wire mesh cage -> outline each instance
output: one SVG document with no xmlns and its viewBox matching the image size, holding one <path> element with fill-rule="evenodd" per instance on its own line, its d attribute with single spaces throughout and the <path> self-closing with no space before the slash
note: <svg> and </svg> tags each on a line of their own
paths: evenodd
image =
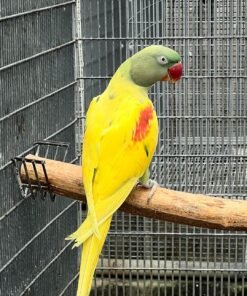
<svg viewBox="0 0 247 296">
<path fill-rule="evenodd" d="M 35 295 L 59 295 L 76 273 L 78 254 L 72 251 L 63 238 L 77 227 L 77 203 L 59 197 L 52 205 L 38 198 L 34 201 L 30 198 L 22 199 L 14 175 L 10 159 L 17 155 L 21 156 L 28 152 L 33 152 L 33 143 L 39 140 L 46 139 L 69 142 L 71 147 L 67 156 L 68 162 L 75 158 L 75 87 L 76 83 L 74 69 L 74 38 L 73 1 L 49 1 L 0 1 L 0 239 L 0 296 Z M 67 295 L 75 295 L 75 286 L 67 290 Z"/>
<path fill-rule="evenodd" d="M 18 191 L 9 162 L 10 158 L 32 148 L 32 143 L 41 139 L 50 139 L 70 142 L 72 147 L 68 156 L 69 161 L 75 158 L 80 148 L 86 110 L 92 98 L 104 90 L 117 67 L 127 58 L 147 45 L 161 44 L 174 48 L 181 54 L 184 68 L 183 79 L 174 86 L 166 83 L 158 84 L 151 89 L 150 96 L 157 111 L 160 129 L 158 146 L 151 166 L 152 176 L 162 186 L 178 190 L 244 200 L 246 195 L 247 143 L 247 85 L 246 43 L 247 39 L 247 5 L 245 0 L 200 0 L 196 1 L 168 0 L 121 0 L 64 1 L 60 0 L 34 1 L 2 1 L 0 7 L 0 202 L 0 248 L 0 295 L 75 295 L 77 280 L 77 250 L 72 250 L 63 239 L 77 227 L 77 220 L 80 215 L 77 204 L 60 198 L 52 205 L 36 200 L 20 200 Z M 246 233 L 240 232 L 211 230 L 164 222 L 118 212 L 114 217 L 94 279 L 91 295 L 208 295 L 245 295 L 247 291 L 246 279 L 247 263 Z"/>
</svg>

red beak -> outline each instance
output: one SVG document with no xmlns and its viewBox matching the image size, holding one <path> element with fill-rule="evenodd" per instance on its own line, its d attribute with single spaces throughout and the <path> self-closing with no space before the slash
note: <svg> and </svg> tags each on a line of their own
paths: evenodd
<svg viewBox="0 0 247 296">
<path fill-rule="evenodd" d="M 163 80 L 161 81 L 167 81 L 167 80 L 171 82 L 175 82 L 180 79 L 183 73 L 183 67 L 181 62 L 177 63 L 168 69 L 168 75 L 167 75 L 161 79 Z"/>
</svg>

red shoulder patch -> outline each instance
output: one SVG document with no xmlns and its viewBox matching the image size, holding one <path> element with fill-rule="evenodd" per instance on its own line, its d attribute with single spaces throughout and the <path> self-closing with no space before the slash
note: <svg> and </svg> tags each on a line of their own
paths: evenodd
<svg viewBox="0 0 247 296">
<path fill-rule="evenodd" d="M 148 106 L 140 112 L 140 114 L 138 122 L 136 124 L 136 128 L 133 134 L 132 139 L 134 142 L 139 141 L 140 141 L 147 135 L 149 128 L 149 122 L 153 117 L 153 108 L 150 106 Z"/>
</svg>

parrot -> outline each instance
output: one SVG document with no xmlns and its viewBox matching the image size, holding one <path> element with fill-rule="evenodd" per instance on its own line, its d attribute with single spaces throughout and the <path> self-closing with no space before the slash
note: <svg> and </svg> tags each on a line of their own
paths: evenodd
<svg viewBox="0 0 247 296">
<path fill-rule="evenodd" d="M 92 99 L 86 114 L 84 138 L 82 148 L 82 175 L 88 208 L 87 217 L 75 232 L 70 235 L 67 239 L 74 241 L 74 247 L 78 247 L 83 244 L 77 292 L 77 296 L 88 296 L 90 292 L 95 269 L 109 229 L 113 215 L 122 204 L 136 185 L 140 183 L 150 189 L 155 188 L 155 182 L 149 178 L 149 168 L 158 140 L 158 119 L 152 102 L 148 96 L 148 91 L 153 84 L 159 81 L 166 81 L 174 83 L 181 78 L 183 70 L 180 55 L 172 49 L 161 45 L 152 45 L 144 48 L 123 62 L 112 77 L 106 89 L 99 95 Z"/>
</svg>

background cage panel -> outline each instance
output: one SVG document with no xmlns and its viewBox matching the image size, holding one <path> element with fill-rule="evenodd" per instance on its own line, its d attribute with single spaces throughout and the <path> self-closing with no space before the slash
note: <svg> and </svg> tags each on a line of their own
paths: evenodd
<svg viewBox="0 0 247 296">
<path fill-rule="evenodd" d="M 85 62 L 84 74 L 86 106 L 88 99 L 103 91 L 114 71 L 121 62 L 145 46 L 152 44 L 163 44 L 174 48 L 181 53 L 184 67 L 184 77 L 176 86 L 163 83 L 153 86 L 150 95 L 158 113 L 160 128 L 160 139 L 152 165 L 152 176 L 163 186 L 179 190 L 202 193 L 233 198 L 244 199 L 246 195 L 246 110 L 246 83 L 247 79 L 246 56 L 247 10 L 245 1 L 212 1 L 146 1 L 95 1 L 88 6 L 87 1 L 82 1 L 83 10 L 82 37 Z M 107 295 L 243 295 L 247 292 L 245 280 L 246 268 L 246 233 L 209 230 L 163 222 L 125 214 L 119 213 L 114 216 L 111 228 L 97 272 L 94 295 L 101 295 L 103 289 Z"/>
<path fill-rule="evenodd" d="M 0 238 L 0 296 L 34 295 L 75 295 L 76 289 L 73 285 L 66 289 L 66 294 L 62 292 L 77 273 L 77 251 L 71 251 L 71 245 L 63 239 L 77 227 L 77 203 L 64 198 L 57 198 L 55 203 L 45 202 L 38 197 L 35 201 L 31 199 L 21 199 L 10 160 L 14 156 L 21 154 L 32 146 L 35 141 L 43 139 L 48 139 L 56 141 L 66 141 L 70 143 L 70 148 L 67 161 L 75 159 L 75 87 L 76 83 L 74 65 L 74 30 L 73 1 L 50 1 L 9 1 L 0 1 Z"/>
</svg>

